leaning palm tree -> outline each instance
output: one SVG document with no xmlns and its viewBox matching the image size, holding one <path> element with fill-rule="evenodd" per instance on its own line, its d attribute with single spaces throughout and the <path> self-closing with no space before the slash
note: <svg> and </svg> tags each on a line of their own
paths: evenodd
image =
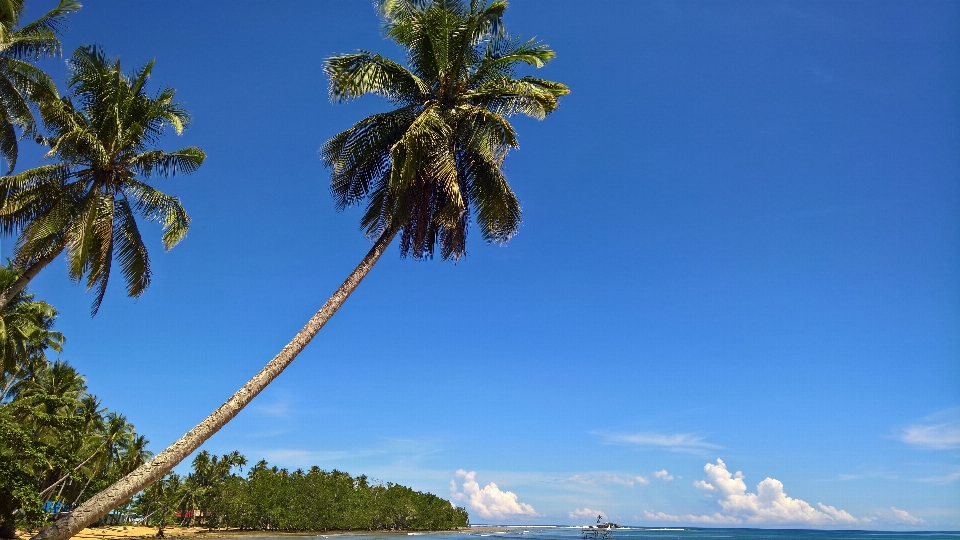
<svg viewBox="0 0 960 540">
<path fill-rule="evenodd" d="M 0 0 L 0 155 L 7 163 L 7 175 L 15 169 L 18 153 L 18 139 L 15 128 L 20 128 L 23 136 L 39 136 L 31 105 L 57 98 L 57 90 L 51 78 L 32 63 L 44 57 L 58 57 L 62 47 L 57 37 L 65 22 L 65 16 L 80 9 L 80 3 L 75 0 L 60 0 L 58 6 L 37 20 L 22 26 L 20 21 L 24 8 L 24 0 Z"/>
<path fill-rule="evenodd" d="M 371 116 L 332 138 L 321 149 L 322 159 L 332 171 L 331 191 L 340 209 L 367 201 L 361 226 L 374 241 L 369 253 L 299 333 L 259 372 L 218 409 L 155 458 L 37 534 L 35 540 L 64 540 L 164 475 L 223 426 L 289 365 L 349 296 L 398 234 L 401 254 L 418 258 L 431 256 L 438 245 L 443 258 L 457 259 L 466 253 L 467 224 L 474 219 L 485 241 L 505 243 L 518 229 L 521 209 L 503 174 L 502 165 L 508 151 L 517 146 L 516 134 L 506 118 L 519 112 L 540 119 L 556 109 L 559 97 L 569 91 L 561 84 L 531 77 L 515 77 L 514 70 L 519 63 L 539 67 L 555 56 L 544 44 L 510 38 L 503 29 L 502 18 L 507 3 L 498 0 L 489 4 L 440 1 L 387 0 L 380 5 L 388 36 L 407 49 L 408 68 L 366 51 L 327 58 L 324 69 L 330 78 L 330 98 L 342 101 L 376 93 L 399 106 L 395 111 Z"/>
<path fill-rule="evenodd" d="M 129 297 L 140 297 L 151 281 L 150 261 L 137 224 L 136 216 L 162 224 L 164 247 L 169 250 L 185 237 L 190 221 L 178 198 L 166 194 L 147 183 L 152 177 L 194 173 L 206 156 L 197 146 L 169 152 L 152 148 L 168 126 L 180 135 L 189 121 L 189 115 L 174 99 L 175 90 L 167 87 L 151 98 L 144 89 L 153 66 L 152 61 L 128 77 L 123 74 L 119 60 L 108 59 L 97 47 L 81 47 L 75 51 L 69 63 L 71 95 L 40 107 L 47 129 L 52 132 L 47 156 L 58 162 L 0 178 L 0 234 L 19 233 L 14 261 L 24 269 L 23 276 L 0 293 L 1 309 L 41 270 L 65 251 L 70 277 L 77 282 L 86 277 L 87 289 L 96 289 L 91 312 L 96 314 L 105 293 L 114 259 L 119 263 Z"/>
</svg>

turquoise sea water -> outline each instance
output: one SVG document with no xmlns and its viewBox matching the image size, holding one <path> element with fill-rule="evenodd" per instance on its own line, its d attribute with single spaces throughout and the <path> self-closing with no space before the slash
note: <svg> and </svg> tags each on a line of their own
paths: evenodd
<svg viewBox="0 0 960 540">
<path fill-rule="evenodd" d="M 960 540 L 960 531 L 946 532 L 910 532 L 854 531 L 790 530 L 715 528 L 679 528 L 629 528 L 617 529 L 613 534 L 613 540 L 648 540 L 659 539 L 696 540 L 717 539 L 740 540 L 786 540 L 790 539 L 809 540 Z M 318 535 L 319 538 L 339 536 L 347 536 L 352 540 L 399 540 L 402 536 L 413 540 L 581 540 L 580 528 L 527 526 L 529 527 L 510 527 L 510 532 L 504 533 L 481 532 L 475 531 L 427 533 L 351 533 L 347 535 Z M 281 540 L 267 535 L 260 537 L 249 537 L 244 540 Z"/>
</svg>

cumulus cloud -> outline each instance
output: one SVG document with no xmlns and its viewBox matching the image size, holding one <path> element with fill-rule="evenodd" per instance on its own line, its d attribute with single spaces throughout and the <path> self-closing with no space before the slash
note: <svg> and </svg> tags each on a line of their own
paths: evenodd
<svg viewBox="0 0 960 540">
<path fill-rule="evenodd" d="M 672 481 L 674 478 L 674 476 L 670 474 L 664 469 L 653 473 L 655 477 L 661 480 L 666 481 Z"/>
<path fill-rule="evenodd" d="M 663 447 L 678 451 L 696 452 L 708 449 L 720 449 L 720 446 L 705 442 L 703 437 L 687 434 L 630 433 L 606 434 L 607 441 L 611 443 L 629 444 L 633 445 Z"/>
<path fill-rule="evenodd" d="M 635 476 L 635 481 L 640 484 L 645 485 L 649 484 L 649 479 L 643 476 L 637 476 L 636 478 Z"/>
<path fill-rule="evenodd" d="M 819 510 L 803 500 L 792 498 L 785 493 L 783 484 L 778 480 L 768 477 L 758 484 L 756 493 L 748 493 L 742 472 L 731 473 L 721 459 L 717 459 L 716 464 L 708 463 L 703 467 L 708 479 L 695 482 L 694 485 L 699 489 L 717 494 L 718 502 L 725 512 L 726 516 L 741 518 L 748 523 L 791 523 L 811 525 L 839 525 L 854 524 L 861 521 L 845 511 L 818 502 Z"/>
<path fill-rule="evenodd" d="M 582 509 L 576 509 L 567 513 L 571 519 L 589 518 L 594 519 L 597 515 L 606 517 L 606 513 L 601 510 L 595 510 L 585 507 Z"/>
<path fill-rule="evenodd" d="M 960 407 L 954 407 L 934 414 L 908 427 L 900 433 L 900 440 L 915 447 L 930 449 L 953 449 L 960 448 Z"/>
<path fill-rule="evenodd" d="M 473 471 L 468 472 L 463 469 L 456 471 L 456 477 L 462 479 L 462 490 L 458 488 L 456 480 L 450 479 L 451 497 L 454 501 L 464 503 L 469 510 L 475 512 L 485 519 L 502 518 L 512 516 L 534 516 L 538 515 L 532 506 L 518 501 L 517 495 L 509 491 L 502 491 L 493 481 L 481 489 L 475 478 L 477 473 Z"/>
</svg>

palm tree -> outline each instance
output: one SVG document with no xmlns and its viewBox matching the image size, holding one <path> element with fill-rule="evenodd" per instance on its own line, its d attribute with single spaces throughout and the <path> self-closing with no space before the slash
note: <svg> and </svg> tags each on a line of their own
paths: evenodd
<svg viewBox="0 0 960 540">
<path fill-rule="evenodd" d="M 6 307 L 0 310 L 0 383 L 0 403 L 15 381 L 19 379 L 22 372 L 38 362 L 45 357 L 44 351 L 49 348 L 57 352 L 61 351 L 64 338 L 62 334 L 52 330 L 57 314 L 56 310 L 48 303 L 34 300 L 34 295 L 21 290 Z M 0 288 L 4 288 L 19 278 L 20 274 L 10 266 L 0 267 Z M 31 363 L 31 357 L 37 360 Z"/>
<path fill-rule="evenodd" d="M 2 0 L 0 4 L 0 155 L 7 163 L 7 175 L 15 169 L 18 153 L 18 139 L 15 128 L 20 127 L 24 136 L 39 136 L 34 116 L 29 105 L 57 98 L 57 90 L 50 77 L 31 63 L 45 57 L 55 57 L 60 55 L 61 47 L 57 34 L 64 24 L 66 16 L 80 8 L 80 3 L 75 0 L 60 0 L 58 6 L 37 20 L 18 28 L 24 8 L 24 0 Z"/>
<path fill-rule="evenodd" d="M 517 147 L 516 134 L 506 118 L 519 113 L 541 119 L 557 108 L 559 97 L 569 91 L 561 84 L 531 77 L 515 78 L 514 69 L 520 63 L 541 67 L 555 55 L 542 43 L 515 40 L 505 33 L 501 19 L 507 3 L 498 0 L 486 5 L 474 0 L 468 6 L 458 1 L 387 0 L 380 5 L 388 36 L 406 48 L 409 69 L 369 51 L 333 56 L 324 63 L 330 79 L 330 98 L 341 102 L 367 94 L 379 94 L 400 107 L 394 111 L 368 117 L 326 143 L 320 150 L 325 163 L 332 169 L 331 191 L 340 209 L 368 201 L 361 225 L 375 241 L 369 252 L 333 295 L 281 351 L 265 367 L 213 413 L 151 461 L 84 503 L 70 514 L 39 532 L 34 540 L 64 540 L 164 475 L 230 420 L 291 363 L 363 279 L 396 235 L 400 235 L 401 256 L 430 257 L 438 243 L 443 257 L 455 260 L 465 254 L 466 229 L 472 215 L 487 242 L 505 242 L 518 230 L 521 209 L 500 168 L 509 149 Z"/>
<path fill-rule="evenodd" d="M 91 314 L 96 314 L 105 293 L 114 259 L 119 263 L 129 297 L 139 297 L 150 284 L 150 261 L 137 224 L 136 215 L 163 225 L 162 244 L 168 251 L 186 236 L 190 221 L 178 198 L 165 194 L 145 182 L 152 177 L 193 173 L 206 157 L 197 146 L 170 152 L 151 149 L 169 125 L 180 135 L 190 120 L 188 113 L 173 101 L 175 90 L 167 87 L 151 98 L 144 90 L 153 62 L 125 77 L 119 60 L 108 59 L 97 47 L 80 47 L 69 61 L 71 97 L 44 104 L 40 109 L 47 127 L 51 132 L 49 157 L 59 161 L 0 179 L 0 234 L 19 232 L 15 262 L 25 269 L 22 277 L 0 293 L 0 309 L 44 267 L 66 250 L 70 278 L 78 282 L 86 275 L 87 289 L 96 288 Z"/>
</svg>

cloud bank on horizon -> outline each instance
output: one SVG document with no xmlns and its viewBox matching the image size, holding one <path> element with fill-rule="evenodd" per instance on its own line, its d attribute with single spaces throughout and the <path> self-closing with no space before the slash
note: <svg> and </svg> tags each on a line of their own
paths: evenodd
<svg viewBox="0 0 960 540">
<path fill-rule="evenodd" d="M 914 525 L 922 524 L 923 520 L 893 507 L 888 511 L 874 516 L 858 518 L 844 510 L 818 502 L 816 508 L 805 501 L 788 496 L 785 491 L 783 483 L 778 480 L 768 477 L 758 484 L 756 493 L 748 493 L 743 473 L 739 471 L 731 473 L 724 462 L 718 458 L 715 463 L 708 463 L 703 467 L 708 478 L 693 482 L 694 487 L 715 496 L 722 510 L 711 515 L 695 515 L 691 514 L 677 515 L 660 512 L 644 511 L 643 518 L 653 521 L 662 522 L 726 525 L 737 524 L 774 525 L 837 526 L 841 527 L 870 524 L 879 520 L 887 522 Z"/>
<path fill-rule="evenodd" d="M 575 509 L 567 514 L 571 519 L 575 519 L 590 518 L 592 519 L 596 516 L 604 517 L 607 515 L 604 511 L 597 509 L 591 509 L 587 507 L 582 508 L 584 509 Z"/>
</svg>

